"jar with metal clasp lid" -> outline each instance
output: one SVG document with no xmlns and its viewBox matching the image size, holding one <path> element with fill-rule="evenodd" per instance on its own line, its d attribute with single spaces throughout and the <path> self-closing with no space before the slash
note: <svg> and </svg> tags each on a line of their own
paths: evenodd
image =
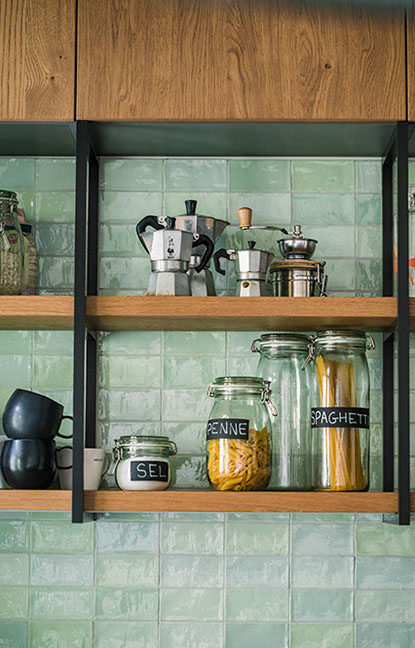
<svg viewBox="0 0 415 648">
<path fill-rule="evenodd" d="M 109 471 L 110 476 L 115 474 L 115 480 L 118 487 L 123 490 L 166 490 L 171 482 L 171 472 L 169 460 L 170 456 L 177 454 L 177 445 L 164 436 L 144 436 L 132 435 L 120 437 L 115 443 L 113 451 L 113 461 Z"/>
<path fill-rule="evenodd" d="M 16 211 L 18 203 L 16 193 L 11 191 L 4 190 L 0 190 L 0 295 L 16 295 L 21 294 L 22 290 L 23 272 L 23 261 L 24 249 L 21 229 Z"/>
<path fill-rule="evenodd" d="M 309 355 L 306 363 L 313 360 L 317 381 L 317 386 L 311 410 L 311 417 L 313 460 L 313 486 L 315 490 L 340 491 L 364 491 L 369 489 L 369 448 L 370 380 L 366 352 L 375 348 L 374 339 L 362 332 L 352 331 L 324 331 L 311 338 Z"/>
<path fill-rule="evenodd" d="M 220 377 L 210 384 L 207 392 L 214 400 L 207 426 L 207 470 L 209 482 L 216 491 L 233 490 L 237 491 L 264 490 L 269 483 L 271 472 L 271 429 L 270 414 L 275 417 L 277 413 L 270 399 L 270 383 L 258 377 Z"/>
</svg>

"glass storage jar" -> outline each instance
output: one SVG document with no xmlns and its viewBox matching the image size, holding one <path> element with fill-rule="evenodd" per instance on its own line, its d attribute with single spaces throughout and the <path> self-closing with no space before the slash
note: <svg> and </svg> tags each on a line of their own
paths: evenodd
<svg viewBox="0 0 415 648">
<path fill-rule="evenodd" d="M 113 461 L 109 471 L 110 476 L 115 473 L 115 480 L 118 487 L 122 490 L 166 490 L 171 482 L 171 473 L 169 459 L 171 455 L 177 454 L 177 445 L 164 436 L 144 436 L 132 435 L 120 437 L 115 443 L 113 451 Z"/>
<path fill-rule="evenodd" d="M 257 375 L 270 382 L 275 406 L 279 416 L 272 422 L 272 473 L 269 488 L 281 490 L 311 490 L 311 477 L 312 469 L 310 407 L 310 391 L 313 380 L 313 372 L 310 366 L 302 368 L 308 355 L 309 343 L 308 335 L 279 333 L 263 335 L 252 343 L 251 351 L 260 353 L 257 371 Z"/>
<path fill-rule="evenodd" d="M 23 269 L 23 260 L 24 248 L 21 230 L 16 210 L 18 203 L 16 193 L 5 190 L 0 190 L 0 295 L 16 295 L 21 294 L 22 289 Z"/>
<path fill-rule="evenodd" d="M 208 386 L 208 396 L 214 397 L 214 401 L 207 426 L 207 470 L 209 482 L 215 490 L 223 491 L 227 490 L 244 491 L 265 489 L 268 485 L 271 473 L 271 432 L 270 414 L 277 415 L 270 398 L 270 383 L 258 377 L 220 377 Z"/>
<path fill-rule="evenodd" d="M 373 338 L 361 332 L 349 331 L 325 331 L 312 338 L 309 357 L 313 358 L 317 381 L 317 387 L 311 412 L 311 418 L 313 453 L 313 486 L 315 490 L 338 491 L 366 491 L 369 487 L 369 434 L 370 382 L 366 351 L 374 348 Z"/>
</svg>

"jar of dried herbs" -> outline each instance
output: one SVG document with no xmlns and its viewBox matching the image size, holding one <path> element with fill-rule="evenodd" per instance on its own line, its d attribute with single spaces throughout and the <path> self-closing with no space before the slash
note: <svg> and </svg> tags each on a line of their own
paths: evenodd
<svg viewBox="0 0 415 648">
<path fill-rule="evenodd" d="M 0 190 L 0 295 L 16 295 L 21 294 L 22 289 L 23 269 L 23 257 L 24 249 L 21 230 L 17 214 L 17 205 L 18 203 L 16 193 L 5 190 Z"/>
<path fill-rule="evenodd" d="M 309 359 L 313 359 L 316 378 L 316 387 L 311 414 L 313 461 L 313 486 L 314 490 L 333 491 L 366 491 L 369 487 L 369 450 L 370 382 L 366 351 L 374 349 L 374 339 L 362 332 L 348 331 L 324 331 L 311 338 Z"/>
</svg>

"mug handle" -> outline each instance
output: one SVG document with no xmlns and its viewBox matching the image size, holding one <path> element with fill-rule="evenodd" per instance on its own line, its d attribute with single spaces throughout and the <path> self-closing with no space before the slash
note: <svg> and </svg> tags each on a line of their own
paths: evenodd
<svg viewBox="0 0 415 648">
<path fill-rule="evenodd" d="M 73 465 L 67 466 L 60 466 L 58 465 L 57 456 L 56 459 L 56 466 L 58 470 L 62 470 L 71 469 L 73 468 Z M 56 448 L 55 453 L 56 454 L 60 452 L 60 451 L 69 447 L 73 450 L 74 449 L 70 446 L 64 446 L 62 447 Z"/>
<path fill-rule="evenodd" d="M 109 468 L 110 464 L 110 462 L 107 455 L 105 453 L 104 461 L 103 466 L 104 464 L 103 470 L 101 474 L 101 476 L 105 475 Z"/>
<path fill-rule="evenodd" d="M 57 435 L 58 436 L 65 439 L 69 439 L 73 437 L 73 433 L 67 436 L 64 435 L 58 432 Z M 69 419 L 73 421 L 73 417 L 69 415 L 63 415 L 61 421 L 65 419 Z"/>
</svg>

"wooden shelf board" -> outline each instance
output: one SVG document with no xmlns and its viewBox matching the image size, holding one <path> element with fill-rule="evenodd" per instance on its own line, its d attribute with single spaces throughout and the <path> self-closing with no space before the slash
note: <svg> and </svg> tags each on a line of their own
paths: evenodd
<svg viewBox="0 0 415 648">
<path fill-rule="evenodd" d="M 71 330 L 73 326 L 74 300 L 72 296 L 0 296 L 0 330 L 8 329 L 11 330 Z"/>
<path fill-rule="evenodd" d="M 377 492 L 361 493 L 276 492 L 272 491 L 238 493 L 234 492 L 217 492 L 210 490 L 169 490 L 148 492 L 120 491 L 85 491 L 85 510 L 89 512 L 156 511 L 209 512 L 346 512 L 395 513 L 398 509 L 398 494 Z M 71 511 L 71 491 L 0 490 L 0 510 L 18 511 Z M 411 496 L 411 510 L 415 512 L 415 492 Z"/>
<path fill-rule="evenodd" d="M 396 323 L 397 313 L 397 299 L 392 297 L 337 297 L 319 298 L 259 297 L 240 298 L 236 297 L 171 297 L 104 296 L 87 298 L 87 314 L 88 324 L 91 329 L 106 331 L 129 330 L 242 330 L 250 331 L 265 330 L 314 330 L 331 328 L 358 329 L 369 331 L 392 330 Z"/>
</svg>

